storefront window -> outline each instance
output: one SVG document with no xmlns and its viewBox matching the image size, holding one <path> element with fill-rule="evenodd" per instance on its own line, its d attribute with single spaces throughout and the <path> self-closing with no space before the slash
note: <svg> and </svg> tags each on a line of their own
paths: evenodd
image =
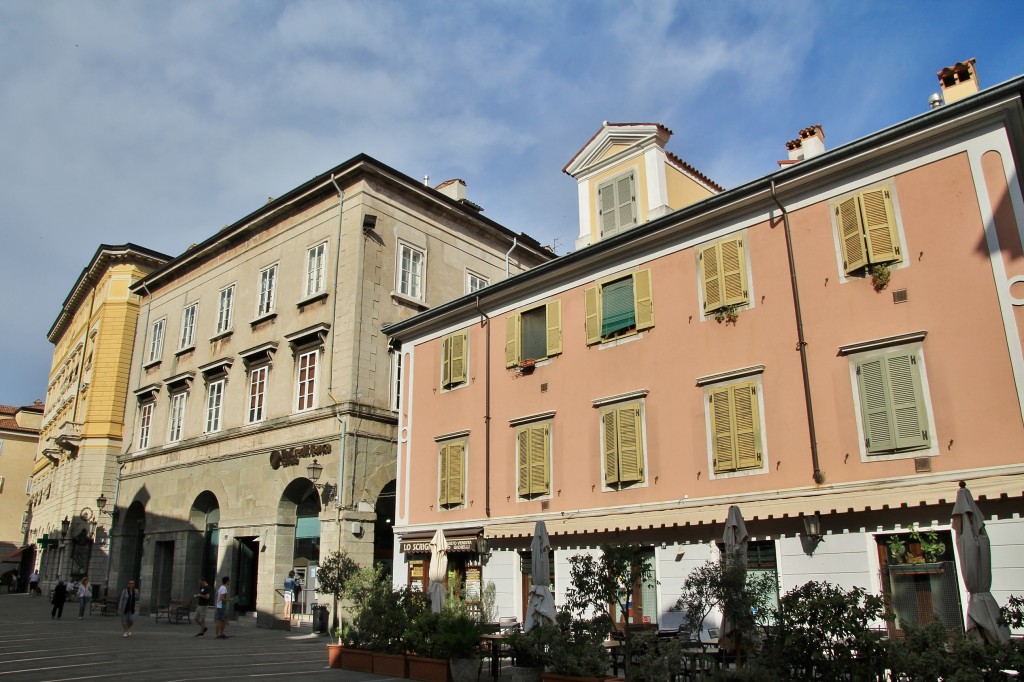
<svg viewBox="0 0 1024 682">
<path fill-rule="evenodd" d="M 880 581 L 888 610 L 895 618 L 886 624 L 891 638 L 902 637 L 905 625 L 925 625 L 938 618 L 948 631 L 963 632 L 962 613 L 952 534 L 948 531 L 921 531 L 876 535 L 880 567 Z"/>
</svg>

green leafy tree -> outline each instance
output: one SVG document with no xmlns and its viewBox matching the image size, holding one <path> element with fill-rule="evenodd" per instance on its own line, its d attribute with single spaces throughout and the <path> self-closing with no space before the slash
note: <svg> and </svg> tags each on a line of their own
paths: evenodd
<svg viewBox="0 0 1024 682">
<path fill-rule="evenodd" d="M 338 550 L 330 553 L 322 560 L 317 572 L 318 591 L 331 594 L 333 598 L 333 618 L 332 629 L 336 630 L 340 629 L 339 601 L 345 592 L 346 583 L 354 576 L 359 569 L 358 564 L 343 550 Z"/>
</svg>

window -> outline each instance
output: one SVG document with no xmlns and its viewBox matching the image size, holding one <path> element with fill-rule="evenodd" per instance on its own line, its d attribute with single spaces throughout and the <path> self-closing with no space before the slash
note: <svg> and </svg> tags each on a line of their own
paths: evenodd
<svg viewBox="0 0 1024 682">
<path fill-rule="evenodd" d="M 834 208 L 844 271 L 848 275 L 863 270 L 869 266 L 898 262 L 902 260 L 900 244 L 890 187 L 882 186 L 863 191 L 835 203 Z"/>
<path fill-rule="evenodd" d="M 183 391 L 171 395 L 171 405 L 169 425 L 168 442 L 176 442 L 180 441 L 182 437 L 184 417 L 186 402 L 187 392 Z"/>
<path fill-rule="evenodd" d="M 743 305 L 749 302 L 743 237 L 737 236 L 701 247 L 698 251 L 699 268 L 703 298 L 703 310 L 706 315 L 729 307 Z"/>
<path fill-rule="evenodd" d="M 149 447 L 151 426 L 154 404 L 155 403 L 149 402 L 140 406 L 140 415 L 139 440 L 138 445 L 139 449 L 145 449 Z"/>
<path fill-rule="evenodd" d="M 461 505 L 464 501 L 466 440 L 460 440 L 441 443 L 439 449 L 439 506 L 444 507 L 452 507 Z"/>
<path fill-rule="evenodd" d="M 307 253 L 305 296 L 311 296 L 324 290 L 325 286 L 325 258 L 327 242 L 324 242 L 309 249 Z"/>
<path fill-rule="evenodd" d="M 607 408 L 601 411 L 602 453 L 604 473 L 604 482 L 606 486 L 620 487 L 644 481 L 644 455 L 642 409 L 642 402 L 632 402 L 626 404 Z"/>
<path fill-rule="evenodd" d="M 219 334 L 229 331 L 232 327 L 232 321 L 234 284 L 220 290 L 217 322 L 216 327 L 216 333 Z"/>
<path fill-rule="evenodd" d="M 197 302 L 185 307 L 183 313 L 179 349 L 189 348 L 194 346 L 195 332 L 195 326 L 198 307 Z"/>
<path fill-rule="evenodd" d="M 651 275 L 649 268 L 632 274 L 585 290 L 586 330 L 588 345 L 612 339 L 652 327 L 654 322 Z"/>
<path fill-rule="evenodd" d="M 276 289 L 276 274 L 277 266 L 276 264 L 265 269 L 260 272 L 259 292 L 257 317 L 260 317 L 271 314 L 274 310 Z"/>
<path fill-rule="evenodd" d="M 148 362 L 158 362 L 162 353 L 163 339 L 165 323 L 165 319 L 160 319 L 153 323 L 151 330 L 150 346 L 149 351 Z"/>
<path fill-rule="evenodd" d="M 602 237 L 606 238 L 638 225 L 634 175 L 631 171 L 598 185 L 598 211 Z"/>
<path fill-rule="evenodd" d="M 550 424 L 524 426 L 516 431 L 517 465 L 517 493 L 520 498 L 530 498 L 550 494 L 550 457 L 551 445 Z"/>
<path fill-rule="evenodd" d="M 562 353 L 561 313 L 560 301 L 554 301 L 510 316 L 506 319 L 506 367 L 512 367 L 525 360 L 543 359 Z"/>
<path fill-rule="evenodd" d="M 467 271 L 467 280 L 466 293 L 473 293 L 482 289 L 489 285 L 489 280 L 486 278 L 471 271 Z"/>
<path fill-rule="evenodd" d="M 719 474 L 762 468 L 763 464 L 757 381 L 745 381 L 727 385 L 710 386 L 706 390 L 710 420 L 712 444 L 711 448 L 714 473 Z"/>
<path fill-rule="evenodd" d="M 297 389 L 297 411 L 305 411 L 313 408 L 315 401 L 316 370 L 318 350 L 314 349 L 300 354 L 298 358 Z"/>
<path fill-rule="evenodd" d="M 391 375 L 392 373 L 390 404 L 392 410 L 396 411 L 400 410 L 401 406 L 402 364 L 402 354 L 400 350 L 395 350 L 391 352 L 392 358 Z"/>
<path fill-rule="evenodd" d="M 928 421 L 917 353 L 912 350 L 901 349 L 894 352 L 854 360 L 860 404 L 865 450 L 869 456 L 917 450 L 929 447 Z"/>
<path fill-rule="evenodd" d="M 221 430 L 222 418 L 223 394 L 226 381 L 222 379 L 217 381 L 211 382 L 208 386 L 208 394 L 205 429 L 205 433 L 212 433 Z"/>
<path fill-rule="evenodd" d="M 412 299 L 423 300 L 423 279 L 425 256 L 425 252 L 407 244 L 401 244 L 400 251 L 399 284 L 399 293 Z"/>
<path fill-rule="evenodd" d="M 449 335 L 443 339 L 442 350 L 442 388 L 450 389 L 460 385 L 466 383 L 468 374 L 468 329 Z"/>
<path fill-rule="evenodd" d="M 263 421 L 265 414 L 266 385 L 269 366 L 265 365 L 254 369 L 250 372 L 249 391 L 249 402 L 247 414 L 247 423 L 253 423 Z"/>
</svg>

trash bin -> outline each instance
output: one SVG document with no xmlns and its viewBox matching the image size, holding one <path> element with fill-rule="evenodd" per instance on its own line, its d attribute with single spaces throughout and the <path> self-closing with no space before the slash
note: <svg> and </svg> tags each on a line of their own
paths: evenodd
<svg viewBox="0 0 1024 682">
<path fill-rule="evenodd" d="M 322 605 L 315 602 L 310 605 L 313 627 L 318 633 L 325 634 L 329 633 L 329 609 L 326 605 Z"/>
</svg>

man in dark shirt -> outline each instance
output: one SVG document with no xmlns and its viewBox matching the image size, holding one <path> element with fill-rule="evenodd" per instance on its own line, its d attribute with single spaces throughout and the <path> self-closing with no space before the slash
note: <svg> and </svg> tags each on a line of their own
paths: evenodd
<svg viewBox="0 0 1024 682">
<path fill-rule="evenodd" d="M 209 605 L 211 592 L 209 585 L 205 577 L 200 577 L 199 582 L 199 588 L 194 597 L 197 601 L 196 613 L 195 614 L 196 623 L 201 630 L 195 636 L 203 636 L 207 630 L 205 623 L 207 606 Z"/>
</svg>

